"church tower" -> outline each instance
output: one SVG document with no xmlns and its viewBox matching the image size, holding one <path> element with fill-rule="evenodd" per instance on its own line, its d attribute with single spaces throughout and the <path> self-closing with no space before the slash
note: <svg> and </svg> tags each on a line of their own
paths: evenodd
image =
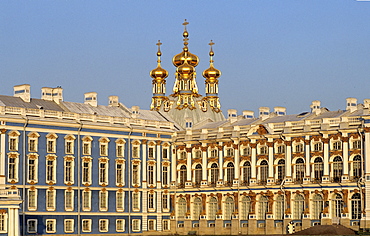
<svg viewBox="0 0 370 236">
<path fill-rule="evenodd" d="M 154 110 L 167 113 L 175 122 L 183 128 L 191 128 L 202 122 L 219 121 L 225 120 L 220 108 L 221 108 L 218 95 L 218 79 L 221 75 L 220 71 L 214 68 L 213 63 L 213 59 L 214 53 L 212 47 L 214 44 L 211 40 L 210 47 L 210 67 L 202 73 L 205 78 L 206 92 L 205 98 L 199 93 L 196 81 L 196 71 L 195 67 L 199 64 L 199 57 L 189 52 L 189 34 L 186 27 L 189 23 L 185 20 L 184 24 L 183 41 L 183 51 L 174 56 L 172 60 L 173 64 L 176 68 L 175 77 L 175 82 L 173 88 L 173 93 L 167 97 L 165 94 L 165 88 L 168 72 L 160 67 L 160 58 L 161 54 L 160 49 L 160 42 L 158 42 L 158 63 L 157 68 L 149 72 L 152 78 L 153 90 L 153 95 L 152 99 L 151 110 Z"/>
</svg>

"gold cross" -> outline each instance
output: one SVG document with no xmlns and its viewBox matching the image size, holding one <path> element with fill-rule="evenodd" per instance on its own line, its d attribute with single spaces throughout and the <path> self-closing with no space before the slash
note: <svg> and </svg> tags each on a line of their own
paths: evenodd
<svg viewBox="0 0 370 236">
<path fill-rule="evenodd" d="M 212 39 L 209 44 L 211 47 L 215 44 Z"/>
</svg>

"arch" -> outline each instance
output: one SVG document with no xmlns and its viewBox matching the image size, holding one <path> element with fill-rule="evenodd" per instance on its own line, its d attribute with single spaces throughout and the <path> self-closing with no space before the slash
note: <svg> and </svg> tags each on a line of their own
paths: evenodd
<svg viewBox="0 0 370 236">
<path fill-rule="evenodd" d="M 323 159 L 320 157 L 316 157 L 315 156 L 313 165 L 314 175 L 314 180 L 318 182 L 321 182 L 322 180 L 323 173 L 324 169 Z"/>
<path fill-rule="evenodd" d="M 358 193 L 354 193 L 351 198 L 351 218 L 354 219 L 361 219 L 362 208 L 362 204 L 361 197 L 360 193 L 356 192 Z"/>
<path fill-rule="evenodd" d="M 233 162 L 229 162 L 226 167 L 226 184 L 231 185 L 233 184 L 233 181 L 235 177 L 235 168 Z"/>
<path fill-rule="evenodd" d="M 303 214 L 304 210 L 304 196 L 300 194 L 296 194 L 294 197 L 293 217 L 293 219 L 302 219 Z"/>
<path fill-rule="evenodd" d="M 260 196 L 258 202 L 258 206 L 257 219 L 261 220 L 265 220 L 266 218 L 266 214 L 268 211 L 268 200 L 267 196 L 261 195 Z"/>
<path fill-rule="evenodd" d="M 194 169 L 194 182 L 196 186 L 199 186 L 201 184 L 202 178 L 202 165 L 198 163 L 198 165 L 197 163 Z"/>
<path fill-rule="evenodd" d="M 332 196 L 332 217 L 341 217 L 341 215 L 343 211 L 343 199 L 342 195 L 338 193 L 334 193 Z"/>
<path fill-rule="evenodd" d="M 218 210 L 218 201 L 216 197 L 213 196 L 209 198 L 208 207 L 208 213 L 207 215 L 209 220 L 214 220 L 216 219 L 216 215 Z"/>
<path fill-rule="evenodd" d="M 332 167 L 333 182 L 341 182 L 341 177 L 343 173 L 343 161 L 341 157 L 340 156 L 336 156 L 333 158 Z"/>
<path fill-rule="evenodd" d="M 193 220 L 199 220 L 201 212 L 202 212 L 202 201 L 200 197 L 195 197 L 193 203 L 193 217 L 192 215 Z"/>
<path fill-rule="evenodd" d="M 234 207 L 235 209 L 234 203 L 234 199 L 232 197 L 228 196 L 228 198 L 227 196 L 225 200 L 225 204 L 224 219 L 227 220 L 231 220 L 233 212 L 234 212 Z"/>
<path fill-rule="evenodd" d="M 275 199 L 275 219 L 279 219 L 279 220 L 283 219 L 285 209 L 283 208 L 285 208 L 284 204 L 285 204 L 284 202 L 285 198 L 284 200 L 284 195 L 280 194 L 278 194 Z"/>
<path fill-rule="evenodd" d="M 249 214 L 251 211 L 251 200 L 249 196 L 244 196 L 244 194 L 241 198 L 240 203 L 240 214 L 241 220 L 248 220 L 249 216 Z"/>
<path fill-rule="evenodd" d="M 324 199 L 322 195 L 320 194 L 314 194 L 312 198 L 312 219 L 321 219 L 321 214 L 323 210 L 324 203 Z"/>
<path fill-rule="evenodd" d="M 186 200 L 184 197 L 182 197 L 178 199 L 178 211 L 177 211 L 179 219 L 180 218 L 184 218 L 186 213 L 186 209 L 187 205 Z"/>
<path fill-rule="evenodd" d="M 251 178 L 251 163 L 249 161 L 245 161 L 243 164 L 242 169 L 242 185 L 244 185 L 248 186 Z"/>
</svg>

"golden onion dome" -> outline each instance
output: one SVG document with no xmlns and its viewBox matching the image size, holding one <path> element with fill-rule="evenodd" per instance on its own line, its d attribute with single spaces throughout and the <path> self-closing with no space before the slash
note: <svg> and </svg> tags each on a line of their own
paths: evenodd
<svg viewBox="0 0 370 236">
<path fill-rule="evenodd" d="M 195 67 L 199 64 L 199 60 L 198 56 L 195 55 L 189 52 L 188 51 L 187 47 L 186 46 L 182 52 L 174 56 L 172 61 L 173 61 L 174 66 L 178 67 L 178 66 L 182 65 L 186 60 L 191 66 Z"/>
<path fill-rule="evenodd" d="M 157 64 L 158 62 L 157 68 L 154 69 L 150 71 L 150 76 L 155 79 L 157 78 L 166 79 L 164 78 L 168 77 L 168 71 L 162 68 L 160 62 L 161 64 L 161 62 L 160 58 L 162 54 L 160 50 L 160 45 L 162 44 L 159 39 L 157 45 L 158 46 L 157 57 L 158 57 Z"/>
<path fill-rule="evenodd" d="M 193 73 L 194 73 L 195 70 L 193 66 L 191 65 L 185 60 L 185 61 L 182 65 L 178 66 L 177 71 L 177 72 L 183 76 L 183 78 L 186 78 Z"/>
<path fill-rule="evenodd" d="M 206 78 L 218 78 L 222 75 L 221 74 L 220 70 L 217 69 L 213 67 L 213 64 L 211 64 L 210 67 L 203 72 L 203 77 Z"/>
</svg>

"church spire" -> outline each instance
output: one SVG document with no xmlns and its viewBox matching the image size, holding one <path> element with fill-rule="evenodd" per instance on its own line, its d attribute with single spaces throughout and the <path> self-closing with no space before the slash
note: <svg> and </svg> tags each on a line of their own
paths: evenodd
<svg viewBox="0 0 370 236">
<path fill-rule="evenodd" d="M 209 54 L 210 58 L 210 67 L 203 72 L 203 76 L 205 79 L 205 91 L 206 95 L 204 99 L 208 101 L 212 109 L 217 112 L 220 112 L 220 104 L 218 94 L 218 79 L 221 75 L 221 72 L 217 69 L 215 69 L 213 63 L 214 63 L 213 58 L 214 54 L 213 49 L 214 42 L 211 40 L 209 44 L 210 46 L 210 50 Z"/>
<path fill-rule="evenodd" d="M 168 71 L 162 68 L 161 65 L 161 57 L 162 53 L 161 52 L 160 47 L 162 44 L 159 39 L 156 45 L 158 46 L 157 57 L 157 68 L 153 69 L 150 73 L 150 76 L 154 79 L 152 80 L 153 90 L 153 94 L 151 106 L 151 110 L 159 110 L 159 109 L 162 104 L 164 100 L 168 100 L 168 99 L 165 95 L 165 90 L 166 82 L 165 78 L 169 77 L 168 76 Z"/>
</svg>

